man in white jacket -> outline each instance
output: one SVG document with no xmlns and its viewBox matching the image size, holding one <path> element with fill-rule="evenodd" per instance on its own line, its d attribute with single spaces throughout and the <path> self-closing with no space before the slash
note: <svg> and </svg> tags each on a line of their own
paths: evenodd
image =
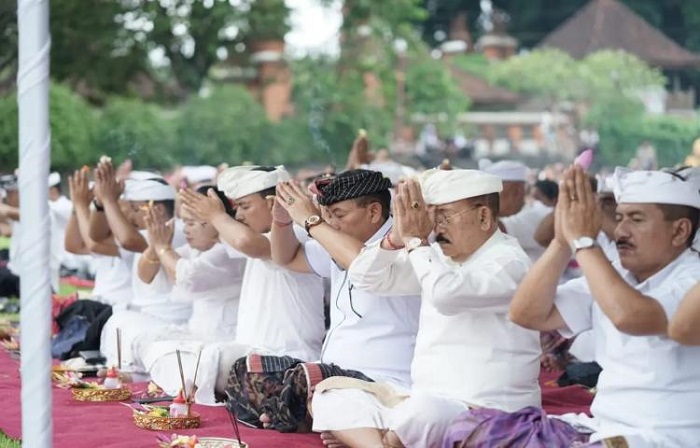
<svg viewBox="0 0 700 448">
<path fill-rule="evenodd" d="M 503 183 L 498 177 L 474 170 L 430 171 L 423 174 L 420 183 L 409 181 L 400 185 L 395 201 L 395 232 L 378 244 L 370 245 L 350 264 L 350 277 L 356 287 L 380 294 L 406 295 L 420 293 L 422 300 L 419 327 L 411 373 L 413 382 L 410 391 L 391 387 L 350 387 L 346 384 L 319 384 L 313 400 L 314 430 L 332 431 L 337 439 L 352 447 L 406 446 L 431 448 L 440 446 L 447 427 L 457 415 L 473 406 L 489 407 L 510 411 L 542 404 L 538 382 L 540 347 L 538 333 L 520 328 L 508 321 L 507 314 L 512 295 L 529 268 L 529 259 L 516 240 L 498 230 L 499 195 Z M 365 427 L 353 425 L 355 414 L 365 414 Z M 437 241 L 431 246 L 426 239 L 434 231 Z M 404 249 L 391 242 L 401 241 Z"/>
</svg>

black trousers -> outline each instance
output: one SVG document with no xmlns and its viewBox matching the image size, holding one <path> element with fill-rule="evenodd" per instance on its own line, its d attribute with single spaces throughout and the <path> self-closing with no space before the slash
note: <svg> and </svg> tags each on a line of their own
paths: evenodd
<svg viewBox="0 0 700 448">
<path fill-rule="evenodd" d="M 6 265 L 0 268 L 0 297 L 19 297 L 20 293 L 20 278 L 9 270 Z"/>
<path fill-rule="evenodd" d="M 112 314 L 112 307 L 103 303 L 91 300 L 77 300 L 66 308 L 57 316 L 56 321 L 60 328 L 63 328 L 66 323 L 74 316 L 80 316 L 85 318 L 89 324 L 85 338 L 82 342 L 73 347 L 72 354 L 76 356 L 78 351 L 99 350 L 100 346 L 101 332 L 103 327 Z"/>
</svg>

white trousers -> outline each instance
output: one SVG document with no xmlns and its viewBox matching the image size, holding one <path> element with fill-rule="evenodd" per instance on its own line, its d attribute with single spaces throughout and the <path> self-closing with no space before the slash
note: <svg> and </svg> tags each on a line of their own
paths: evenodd
<svg viewBox="0 0 700 448">
<path fill-rule="evenodd" d="M 452 421 L 460 414 L 470 408 L 460 400 L 414 393 L 407 399 L 392 408 L 385 407 L 374 395 L 364 391 L 355 389 L 335 389 L 314 395 L 312 402 L 314 419 L 313 430 L 317 432 L 361 428 L 374 428 L 394 431 L 406 448 L 440 448 L 445 434 Z"/>
</svg>

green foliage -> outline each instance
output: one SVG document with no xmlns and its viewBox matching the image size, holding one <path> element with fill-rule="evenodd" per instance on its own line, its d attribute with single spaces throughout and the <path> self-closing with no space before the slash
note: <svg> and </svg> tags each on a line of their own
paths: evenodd
<svg viewBox="0 0 700 448">
<path fill-rule="evenodd" d="M 20 448 L 21 446 L 21 441 L 16 439 L 11 438 L 4 433 L 5 432 L 0 431 L 0 448 Z"/>
<path fill-rule="evenodd" d="M 602 163 L 609 166 L 626 165 L 635 154 L 636 149 L 643 141 L 648 141 L 656 148 L 659 166 L 674 166 L 682 162 L 693 142 L 700 134 L 700 126 L 697 121 L 668 116 L 651 117 L 647 116 L 636 118 L 622 118 L 602 123 L 599 128 Z"/>
<path fill-rule="evenodd" d="M 269 149 L 261 147 L 263 133 L 267 130 L 267 122 L 263 108 L 248 92 L 243 86 L 223 86 L 215 89 L 206 97 L 193 97 L 186 103 L 178 120 L 177 144 L 173 159 L 182 164 L 218 163 L 224 162 L 234 165 L 250 160 L 255 161 L 264 161 L 269 154 Z"/>
<path fill-rule="evenodd" d="M 447 127 L 453 126 L 457 115 L 468 110 L 470 102 L 453 79 L 443 62 L 433 59 L 427 54 L 419 54 L 410 61 L 407 72 L 406 85 L 408 104 L 408 111 L 412 114 L 425 114 L 432 115 L 441 114 L 447 117 Z"/>
<path fill-rule="evenodd" d="M 120 162 L 128 158 L 141 168 L 167 168 L 173 165 L 175 161 L 171 155 L 174 144 L 174 127 L 172 121 L 166 117 L 166 112 L 157 107 L 135 99 L 113 98 L 103 110 L 99 122 L 97 141 L 96 147 L 100 153 L 95 155 L 107 154 Z M 92 160 L 93 164 L 97 159 Z"/>
<path fill-rule="evenodd" d="M 93 145 L 96 122 L 95 114 L 88 104 L 79 96 L 65 86 L 52 84 L 50 88 L 50 114 L 52 161 L 52 168 L 59 170 L 71 169 L 91 160 L 94 152 Z M 13 93 L 0 99 L 0 164 L 8 170 L 18 165 L 19 140 L 17 95 Z"/>
<path fill-rule="evenodd" d="M 247 23 L 247 40 L 252 41 L 274 40 L 283 39 L 290 29 L 289 20 L 289 9 L 284 0 L 254 0 L 249 12 L 246 17 Z"/>
<path fill-rule="evenodd" d="M 315 155 L 315 159 L 327 163 L 344 165 L 346 157 L 359 128 L 366 129 L 374 145 L 386 145 L 392 126 L 393 114 L 386 108 L 367 100 L 364 94 L 363 74 L 358 70 L 341 71 L 334 61 L 308 58 L 293 62 L 292 68 L 295 75 L 293 97 L 296 115 L 292 122 L 299 126 L 300 134 L 304 136 L 303 143 L 311 142 L 310 154 Z M 294 147 L 282 150 L 283 154 L 294 151 L 297 143 L 289 141 Z M 284 125 L 291 126 L 291 122 Z"/>
<path fill-rule="evenodd" d="M 491 68 L 491 63 L 482 53 L 469 53 L 467 54 L 461 54 L 452 56 L 450 60 L 456 67 L 475 75 L 486 78 Z"/>
<path fill-rule="evenodd" d="M 494 83 L 512 90 L 550 99 L 550 101 L 560 101 L 580 97 L 581 79 L 578 73 L 578 62 L 562 51 L 554 49 L 539 49 L 526 54 L 513 57 L 507 60 L 493 65 L 489 74 L 489 79 Z"/>
<path fill-rule="evenodd" d="M 167 2 L 144 0 L 133 0 L 129 13 L 143 20 L 152 22 L 153 26 L 152 30 L 138 32 L 133 36 L 143 40 L 149 48 L 158 48 L 164 51 L 168 64 L 166 68 L 168 78 L 174 80 L 183 95 L 198 92 L 207 76 L 212 65 L 217 62 L 217 51 L 222 48 L 229 48 L 239 41 L 239 36 L 231 36 L 224 31 L 230 26 L 241 26 L 245 16 L 244 8 L 232 6 L 228 0 L 176 0 Z"/>
</svg>

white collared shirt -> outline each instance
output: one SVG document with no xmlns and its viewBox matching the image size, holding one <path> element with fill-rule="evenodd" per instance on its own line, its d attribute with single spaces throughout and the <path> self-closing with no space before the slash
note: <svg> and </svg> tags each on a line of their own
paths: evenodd
<svg viewBox="0 0 700 448">
<path fill-rule="evenodd" d="M 668 446 L 695 446 L 700 439 L 700 347 L 683 346 L 665 336 L 633 336 L 620 332 L 602 311 L 591 295 L 586 278 L 572 280 L 558 288 L 555 303 L 569 329 L 562 332 L 566 338 L 592 328 L 595 345 L 596 360 L 603 369 L 598 382 L 598 391 L 590 411 L 600 422 L 601 436 L 650 431 L 668 438 Z M 641 293 L 659 301 L 670 321 L 687 291 L 700 280 L 700 259 L 697 253 L 687 250 L 663 269 L 642 283 L 638 283 L 632 274 L 617 262 L 612 265 L 628 283 Z"/>
<path fill-rule="evenodd" d="M 330 313 L 331 323 L 324 345 L 320 360 L 324 363 L 333 363 L 345 369 L 357 370 L 377 381 L 391 381 L 406 387 L 410 386 L 410 369 L 418 326 L 420 299 L 417 294 L 401 297 L 390 297 L 378 295 L 357 288 L 349 277 L 348 271 L 342 270 L 332 259 L 329 253 L 316 241 L 308 241 L 304 246 L 308 264 L 319 276 L 331 279 Z M 391 228 L 392 222 L 390 218 L 367 242 L 380 241 Z"/>
<path fill-rule="evenodd" d="M 323 303 L 324 290 L 322 280 L 313 274 L 300 274 L 281 267 L 268 260 L 248 258 L 245 269 L 241 291 L 236 336 L 236 342 L 267 351 L 277 355 L 287 355 L 306 361 L 318 360 L 325 330 Z M 294 231 L 301 242 L 309 238 L 304 231 L 295 226 Z M 230 257 L 245 257 L 227 244 L 227 250 Z M 269 234 L 264 235 L 269 238 Z"/>
<path fill-rule="evenodd" d="M 413 391 L 444 397 L 458 399 L 470 404 L 512 411 L 528 406 L 540 406 L 541 400 L 538 381 L 540 350 L 539 333 L 521 328 L 507 320 L 508 308 L 518 284 L 529 269 L 530 261 L 515 238 L 498 231 L 467 260 L 458 264 L 444 256 L 438 245 L 419 247 L 407 255 L 406 251 L 387 251 L 376 245 L 368 247 L 350 266 L 350 276 L 358 288 L 368 289 L 382 294 L 422 294 L 420 322 L 412 368 Z"/>
</svg>

